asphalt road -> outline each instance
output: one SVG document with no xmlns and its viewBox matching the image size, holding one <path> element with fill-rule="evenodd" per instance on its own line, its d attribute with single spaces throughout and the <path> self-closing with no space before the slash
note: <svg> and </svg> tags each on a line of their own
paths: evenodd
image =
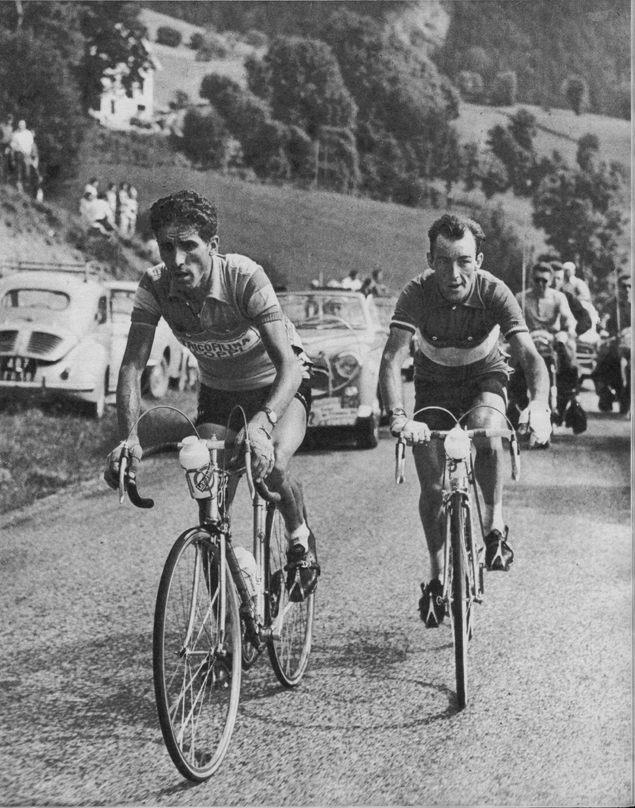
<svg viewBox="0 0 635 808">
<path fill-rule="evenodd" d="M 426 578 L 414 467 L 409 457 L 406 484 L 398 488 L 393 481 L 393 442 L 384 429 L 376 451 L 341 449 L 299 454 L 294 467 L 305 483 L 312 526 L 318 538 L 323 569 L 311 665 L 302 686 L 294 692 L 283 691 L 264 657 L 245 678 L 233 743 L 221 770 L 210 782 L 194 787 L 179 776 L 163 747 L 154 707 L 151 667 L 151 629 L 155 595 L 162 564 L 176 535 L 192 522 L 195 512 L 174 456 L 147 460 L 139 484 L 158 501 L 153 512 L 118 506 L 116 496 L 97 483 L 51 499 L 5 519 L 0 536 L 0 659 L 0 804 L 7 805 L 274 805 L 579 806 L 632 804 L 632 598 L 630 504 L 630 423 L 617 415 L 594 414 L 581 437 L 559 428 L 550 451 L 523 453 L 522 481 L 506 485 L 506 514 L 516 558 L 511 572 L 486 575 L 486 602 L 478 607 L 475 637 L 470 648 L 471 701 L 463 713 L 456 713 L 451 633 L 447 626 L 427 631 L 417 617 L 418 584 Z"/>
</svg>

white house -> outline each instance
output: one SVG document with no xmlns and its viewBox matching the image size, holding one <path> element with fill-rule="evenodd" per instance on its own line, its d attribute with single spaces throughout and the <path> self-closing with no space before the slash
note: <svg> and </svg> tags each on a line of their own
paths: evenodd
<svg viewBox="0 0 635 808">
<path fill-rule="evenodd" d="M 112 129 L 129 129 L 131 125 L 131 119 L 135 118 L 151 124 L 154 116 L 154 72 L 163 69 L 157 58 L 151 52 L 150 43 L 144 42 L 150 56 L 152 68 L 142 72 L 142 84 L 137 83 L 133 89 L 131 98 L 127 95 L 121 79 L 127 67 L 123 64 L 114 69 L 107 70 L 102 78 L 103 92 L 100 98 L 99 109 L 91 110 L 91 114 L 103 125 Z"/>
</svg>

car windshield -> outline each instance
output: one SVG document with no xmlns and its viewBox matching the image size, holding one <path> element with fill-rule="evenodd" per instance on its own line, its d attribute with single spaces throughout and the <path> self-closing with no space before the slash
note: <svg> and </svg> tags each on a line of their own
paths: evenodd
<svg viewBox="0 0 635 808">
<path fill-rule="evenodd" d="M 129 321 L 134 304 L 135 290 L 112 290 L 112 315 L 114 321 Z"/>
<path fill-rule="evenodd" d="M 303 329 L 313 328 L 318 329 L 345 327 L 362 330 L 368 327 L 364 309 L 360 300 L 352 296 L 312 293 L 304 294 L 290 294 L 280 298 L 281 306 L 284 312 L 297 327 Z"/>
<path fill-rule="evenodd" d="M 374 302 L 382 325 L 386 327 L 390 325 L 395 308 L 396 302 L 396 298 L 374 298 Z"/>
<path fill-rule="evenodd" d="M 70 304 L 70 298 L 68 294 L 54 290 L 23 288 L 25 289 L 13 289 L 7 292 L 3 298 L 1 304 L 3 308 L 23 308 L 57 311 L 61 311 L 67 309 Z"/>
</svg>

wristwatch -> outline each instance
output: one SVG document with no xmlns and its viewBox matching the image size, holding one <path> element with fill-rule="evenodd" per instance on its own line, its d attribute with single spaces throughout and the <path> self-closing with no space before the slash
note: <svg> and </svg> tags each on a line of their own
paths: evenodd
<svg viewBox="0 0 635 808">
<path fill-rule="evenodd" d="M 406 414 L 405 410 L 401 407 L 396 407 L 390 410 L 389 409 L 388 415 L 390 419 L 396 415 L 406 416 Z"/>
<path fill-rule="evenodd" d="M 274 429 L 278 422 L 278 417 L 275 411 L 268 407 L 263 407 L 262 410 L 267 416 L 268 419 Z"/>
</svg>

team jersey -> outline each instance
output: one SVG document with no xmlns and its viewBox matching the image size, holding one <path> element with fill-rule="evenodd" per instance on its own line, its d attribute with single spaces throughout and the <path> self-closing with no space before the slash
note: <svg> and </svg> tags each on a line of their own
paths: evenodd
<svg viewBox="0 0 635 808">
<path fill-rule="evenodd" d="M 403 328 L 415 336 L 416 350 L 414 360 L 416 378 L 441 379 L 463 379 L 465 369 L 468 365 L 472 376 L 495 371 L 507 371 L 507 363 L 498 345 L 501 333 L 506 339 L 515 334 L 528 331 L 520 308 L 511 291 L 503 282 L 484 270 L 477 270 L 474 276 L 474 282 L 467 298 L 459 304 L 446 300 L 437 285 L 434 273 L 425 272 L 408 283 L 398 299 L 390 327 Z"/>
<path fill-rule="evenodd" d="M 292 323 L 282 312 L 272 285 L 261 267 L 245 256 L 234 254 L 214 254 L 203 307 L 196 312 L 187 299 L 174 287 L 164 264 L 155 265 L 144 274 L 137 289 L 131 320 L 155 326 L 163 316 L 179 341 L 191 351 L 198 361 L 201 383 L 214 389 L 235 391 L 259 389 L 271 385 L 276 377 L 276 370 L 263 344 L 258 327 L 269 322 L 282 321 L 293 350 L 301 365 L 304 379 L 309 377 L 310 360 L 304 352 L 301 341 Z"/>
</svg>

